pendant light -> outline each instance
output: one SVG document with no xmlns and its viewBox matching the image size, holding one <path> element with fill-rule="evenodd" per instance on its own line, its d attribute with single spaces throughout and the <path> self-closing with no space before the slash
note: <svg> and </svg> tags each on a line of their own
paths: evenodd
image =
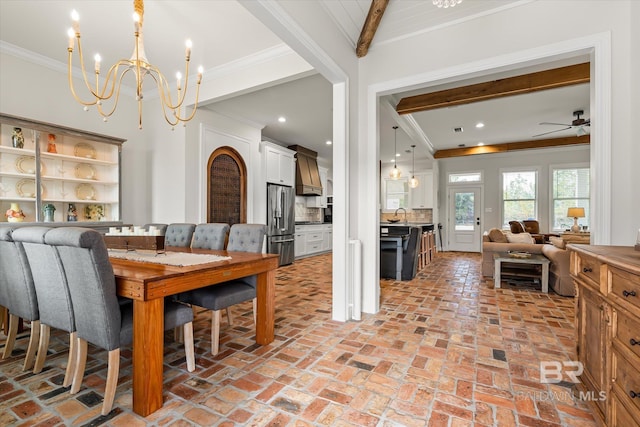
<svg viewBox="0 0 640 427">
<path fill-rule="evenodd" d="M 394 132 L 394 167 L 391 171 L 389 176 L 393 179 L 397 179 L 401 176 L 401 172 L 397 167 L 397 162 L 396 158 L 397 150 L 397 132 L 398 126 L 393 126 Z"/>
<path fill-rule="evenodd" d="M 415 149 L 416 145 L 414 144 L 415 145 L 411 145 L 412 149 L 412 176 L 409 182 L 409 184 L 410 188 L 414 188 L 418 187 L 419 183 L 418 179 L 415 178 Z"/>
</svg>

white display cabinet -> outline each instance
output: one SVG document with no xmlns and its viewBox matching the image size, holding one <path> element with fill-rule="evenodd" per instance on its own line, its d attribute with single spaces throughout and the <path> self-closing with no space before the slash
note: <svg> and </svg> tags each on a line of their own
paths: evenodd
<svg viewBox="0 0 640 427">
<path fill-rule="evenodd" d="M 121 194 L 120 177 L 121 145 L 126 140 L 6 115 L 0 115 L 0 213 L 0 221 L 8 222 L 6 214 L 17 203 L 25 216 L 22 222 L 54 222 L 58 223 L 121 222 Z M 15 127 L 21 129 L 24 141 L 22 148 L 15 147 L 13 136 Z M 70 208 L 75 208 L 76 221 L 70 221 L 73 216 Z M 49 212 L 53 212 L 53 217 L 48 216 L 45 211 Z"/>
</svg>

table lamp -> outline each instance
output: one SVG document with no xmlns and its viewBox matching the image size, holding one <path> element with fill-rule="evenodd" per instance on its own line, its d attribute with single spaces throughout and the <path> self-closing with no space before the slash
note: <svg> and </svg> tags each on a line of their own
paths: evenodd
<svg viewBox="0 0 640 427">
<path fill-rule="evenodd" d="M 580 207 L 570 207 L 569 209 L 568 207 L 567 217 L 573 217 L 574 219 L 574 224 L 571 228 L 572 233 L 573 232 L 578 232 L 580 231 L 580 227 L 578 224 L 578 218 L 580 218 L 585 217 L 585 213 L 584 208 Z"/>
</svg>

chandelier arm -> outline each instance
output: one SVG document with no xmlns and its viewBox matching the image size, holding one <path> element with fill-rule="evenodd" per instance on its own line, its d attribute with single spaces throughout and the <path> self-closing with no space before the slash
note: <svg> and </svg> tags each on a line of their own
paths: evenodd
<svg viewBox="0 0 640 427">
<path fill-rule="evenodd" d="M 107 113 L 103 112 L 102 105 L 104 104 L 98 103 L 97 108 L 99 113 L 103 118 L 107 118 L 111 116 L 115 111 L 117 107 L 119 100 L 120 91 L 123 79 L 125 74 L 132 70 L 129 68 L 125 68 L 117 80 L 115 74 L 113 80 L 113 86 L 118 88 L 115 92 L 115 97 L 113 101 L 113 108 Z M 113 89 L 112 92 L 107 99 L 110 99 L 113 94 Z M 117 81 L 117 85 L 115 84 L 116 79 Z"/>
<path fill-rule="evenodd" d="M 189 62 L 187 60 L 185 70 L 185 80 L 183 88 L 178 90 L 177 103 L 173 105 L 173 100 L 171 96 L 171 91 L 168 79 L 163 75 L 157 67 L 153 66 L 149 66 L 149 73 L 153 76 L 159 91 L 160 95 L 167 107 L 173 110 L 181 107 L 185 99 L 189 81 Z"/>
<path fill-rule="evenodd" d="M 80 98 L 77 94 L 73 83 L 72 62 L 72 50 L 70 47 L 68 51 L 69 51 L 68 59 L 69 67 L 68 76 L 70 89 L 75 100 L 82 105 L 87 107 L 95 105 L 98 101 L 97 98 L 92 101 L 85 101 Z"/>
<path fill-rule="evenodd" d="M 176 113 L 176 117 L 180 120 L 184 122 L 190 121 L 195 115 L 197 108 L 197 107 L 199 100 L 199 95 L 200 83 L 199 81 L 196 85 L 196 93 L 195 100 L 191 114 L 188 117 L 182 118 Z"/>
<path fill-rule="evenodd" d="M 160 95 L 159 99 L 161 105 L 164 118 L 167 123 L 173 127 L 179 124 L 181 120 L 180 119 L 176 111 L 176 108 L 174 108 L 166 102 L 166 98 L 164 93 L 165 85 L 168 91 L 168 83 L 166 79 L 162 73 L 159 73 L 156 68 L 153 73 L 150 73 L 158 88 Z M 167 109 L 174 113 L 171 115 L 175 118 L 174 122 L 167 113 Z"/>
</svg>

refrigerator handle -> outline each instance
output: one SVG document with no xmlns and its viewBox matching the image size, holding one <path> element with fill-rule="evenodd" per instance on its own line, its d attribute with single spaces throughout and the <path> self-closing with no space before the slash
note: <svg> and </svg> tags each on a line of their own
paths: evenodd
<svg viewBox="0 0 640 427">
<path fill-rule="evenodd" d="M 282 225 L 287 223 L 284 220 L 284 216 L 286 215 L 285 206 L 285 197 L 286 199 L 285 191 L 281 191 L 281 197 L 279 201 L 280 205 L 282 218 L 283 217 L 280 223 L 281 229 L 280 227 L 281 232 L 286 230 L 286 225 L 284 226 Z"/>
</svg>

